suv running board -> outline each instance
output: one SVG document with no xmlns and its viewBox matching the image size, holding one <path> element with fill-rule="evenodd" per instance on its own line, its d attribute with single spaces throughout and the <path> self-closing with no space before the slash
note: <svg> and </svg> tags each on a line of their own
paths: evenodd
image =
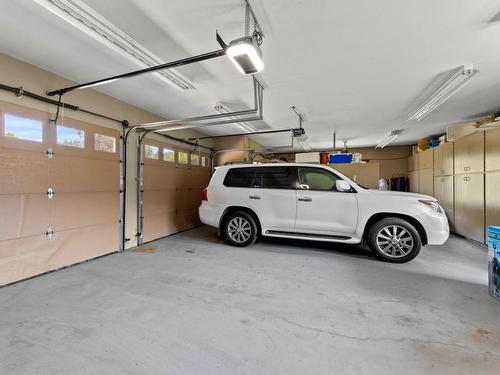
<svg viewBox="0 0 500 375">
<path fill-rule="evenodd" d="M 343 241 L 352 239 L 352 237 L 344 236 L 322 235 L 312 234 L 306 233 L 292 232 L 278 231 L 270 230 L 266 230 L 265 234 L 274 235 L 284 236 L 291 237 L 304 237 L 314 239 L 343 240 Z"/>
</svg>

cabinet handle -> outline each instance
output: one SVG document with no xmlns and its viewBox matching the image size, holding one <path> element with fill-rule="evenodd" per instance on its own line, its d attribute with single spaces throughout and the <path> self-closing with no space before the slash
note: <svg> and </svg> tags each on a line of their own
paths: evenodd
<svg viewBox="0 0 500 375">
<path fill-rule="evenodd" d="M 464 171 L 470 171 L 471 169 L 471 167 L 464 167 Z"/>
<path fill-rule="evenodd" d="M 466 177 L 463 178 L 464 181 L 470 181 L 471 179 L 471 178 L 466 176 Z"/>
</svg>

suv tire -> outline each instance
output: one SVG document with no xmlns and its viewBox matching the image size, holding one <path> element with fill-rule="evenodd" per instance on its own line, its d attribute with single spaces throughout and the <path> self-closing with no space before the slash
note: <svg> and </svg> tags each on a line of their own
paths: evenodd
<svg viewBox="0 0 500 375">
<path fill-rule="evenodd" d="M 410 223 L 403 219 L 395 217 L 387 217 L 373 224 L 369 229 L 367 237 L 367 242 L 374 255 L 381 260 L 393 263 L 405 263 L 410 261 L 418 255 L 422 246 L 422 242 L 419 234 L 415 227 Z"/>
<path fill-rule="evenodd" d="M 224 219 L 221 232 L 226 242 L 230 245 L 240 247 L 245 247 L 251 245 L 256 241 L 258 233 L 257 225 L 253 217 L 245 211 L 236 211 L 230 214 Z"/>
</svg>

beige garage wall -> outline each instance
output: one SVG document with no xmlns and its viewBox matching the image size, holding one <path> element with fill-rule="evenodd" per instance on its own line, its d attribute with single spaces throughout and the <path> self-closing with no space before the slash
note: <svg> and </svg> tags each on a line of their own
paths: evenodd
<svg viewBox="0 0 500 375">
<path fill-rule="evenodd" d="M 411 154 L 411 146 L 389 146 L 382 149 L 368 148 L 355 148 L 349 149 L 349 152 L 354 153 L 361 153 L 364 161 L 380 163 L 380 178 L 390 178 L 394 176 L 408 176 L 408 158 Z"/>
<path fill-rule="evenodd" d="M 70 86 L 75 83 L 52 73 L 7 55 L 0 53 L 0 83 L 6 85 L 17 87 L 21 86 L 26 90 L 43 96 L 47 90 Z M 165 120 L 160 117 L 107 95 L 103 94 L 91 89 L 86 89 L 69 93 L 63 97 L 63 101 L 76 106 L 114 118 L 127 120 L 132 124 Z M 136 139 L 132 136 L 129 142 L 127 177 L 127 188 L 126 237 L 132 239 L 127 247 L 135 246 L 136 221 L 136 155 Z M 0 100 L 50 113 L 55 113 L 56 106 L 25 97 L 19 98 L 9 92 L 0 90 Z M 64 110 L 65 117 L 115 129 L 121 129 L 120 125 L 115 122 L 84 113 L 68 110 Z M 170 135 L 181 138 L 194 137 L 200 134 L 190 130 L 171 132 Z M 204 145 L 212 146 L 212 141 L 204 141 Z M 159 140 L 165 139 L 154 135 L 150 136 Z"/>
</svg>

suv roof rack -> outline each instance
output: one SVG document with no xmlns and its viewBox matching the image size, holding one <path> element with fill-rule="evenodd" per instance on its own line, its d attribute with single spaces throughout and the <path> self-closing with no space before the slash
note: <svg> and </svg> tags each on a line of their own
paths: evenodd
<svg viewBox="0 0 500 375">
<path fill-rule="evenodd" d="M 288 162 L 277 159 L 271 159 L 273 160 L 254 161 L 241 161 L 225 162 L 224 165 L 250 165 L 254 164 L 256 165 L 260 164 L 281 163 L 286 163 Z"/>
</svg>

